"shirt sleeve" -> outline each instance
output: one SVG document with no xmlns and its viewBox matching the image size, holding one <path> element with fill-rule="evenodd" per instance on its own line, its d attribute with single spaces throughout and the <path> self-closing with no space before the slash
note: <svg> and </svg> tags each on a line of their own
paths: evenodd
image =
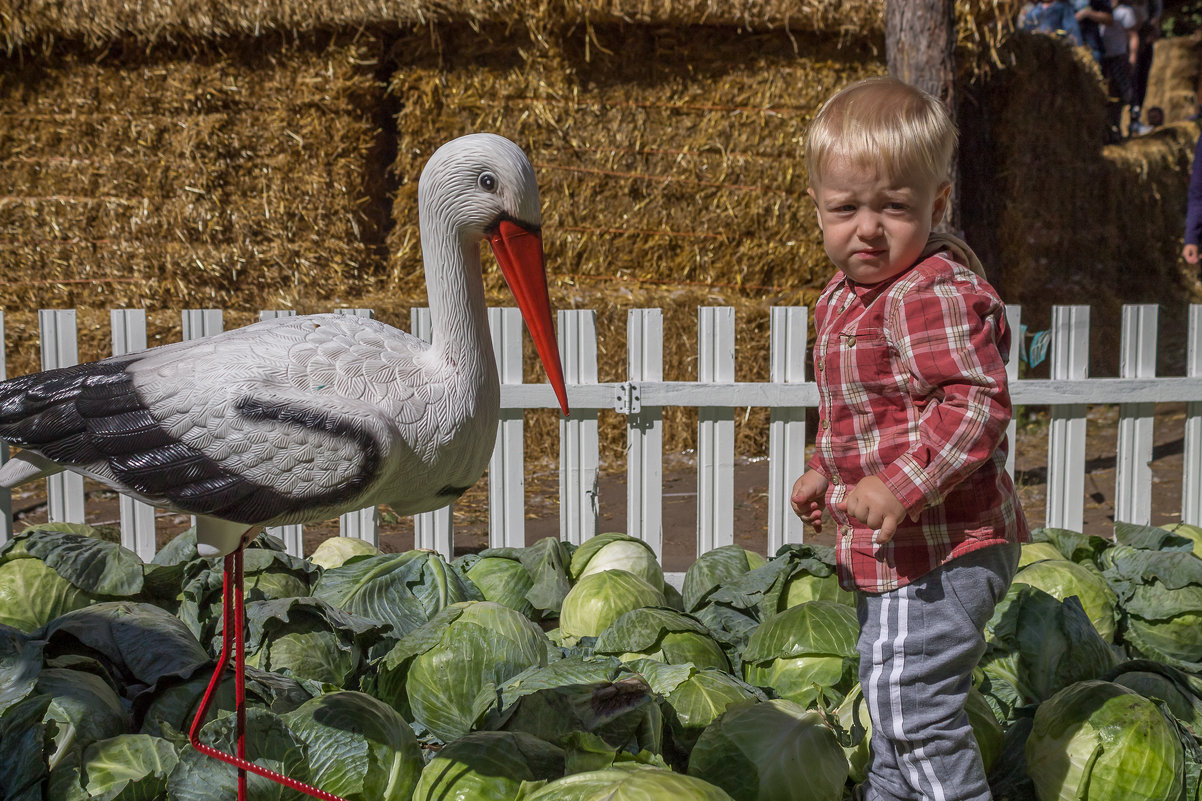
<svg viewBox="0 0 1202 801">
<path fill-rule="evenodd" d="M 1199 138 L 1195 146 L 1194 159 L 1191 171 L 1187 199 L 1187 212 L 1184 243 L 1189 244 L 1197 244 L 1202 243 L 1202 137 Z"/>
<path fill-rule="evenodd" d="M 917 434 L 911 447 L 878 475 L 913 516 L 924 507 L 940 503 L 953 488 L 989 460 L 1003 438 L 1011 416 L 1005 360 L 1010 345 L 1003 305 L 996 295 L 973 280 L 940 270 L 904 292 L 887 320 L 887 334 L 909 373 L 905 378 L 918 413 Z"/>
</svg>

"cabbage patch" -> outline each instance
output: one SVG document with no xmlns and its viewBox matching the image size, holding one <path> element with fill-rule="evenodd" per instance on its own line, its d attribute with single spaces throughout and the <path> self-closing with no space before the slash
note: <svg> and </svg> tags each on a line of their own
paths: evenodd
<svg viewBox="0 0 1202 801">
<path fill-rule="evenodd" d="M 840 801 L 848 774 L 848 763 L 833 730 L 824 723 L 821 714 L 786 699 L 774 699 L 766 701 L 748 701 L 732 705 L 700 734 L 690 757 L 688 773 L 723 788 L 735 801 Z"/>
<path fill-rule="evenodd" d="M 816 600 L 794 606 L 767 619 L 752 632 L 743 651 L 743 678 L 752 685 L 771 689 L 779 696 L 796 702 L 804 707 L 821 700 L 830 705 L 838 704 L 855 683 L 858 661 L 856 646 L 859 630 L 855 611 L 845 604 L 827 600 Z"/>
<path fill-rule="evenodd" d="M 446 743 L 470 731 L 477 717 L 495 700 L 497 686 L 528 668 L 546 666 L 552 646 L 538 625 L 505 606 L 485 601 L 469 601 L 453 604 L 435 615 L 430 621 L 407 634 L 382 658 L 372 692 L 430 731 L 436 737 Z"/>
<path fill-rule="evenodd" d="M 1110 801 L 1176 801 L 1184 789 L 1184 752 L 1176 730 L 1153 702 L 1122 686 L 1104 681 L 1093 680 L 1074 683 L 1055 694 L 1037 708 L 1025 751 L 1028 772 L 1040 801 Z"/>
</svg>

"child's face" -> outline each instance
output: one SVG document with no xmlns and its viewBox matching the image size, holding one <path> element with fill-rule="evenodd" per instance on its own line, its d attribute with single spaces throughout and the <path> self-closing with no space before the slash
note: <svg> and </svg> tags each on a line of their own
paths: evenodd
<svg viewBox="0 0 1202 801">
<path fill-rule="evenodd" d="M 818 222 L 823 234 L 825 250 L 832 261 L 849 279 L 862 284 L 874 284 L 896 276 L 914 264 L 924 248 L 931 230 L 942 219 L 951 186 L 946 182 L 933 187 L 922 182 L 891 179 L 872 167 L 865 168 L 835 156 L 824 166 L 821 180 L 815 182 L 809 193 L 816 203 Z"/>
</svg>

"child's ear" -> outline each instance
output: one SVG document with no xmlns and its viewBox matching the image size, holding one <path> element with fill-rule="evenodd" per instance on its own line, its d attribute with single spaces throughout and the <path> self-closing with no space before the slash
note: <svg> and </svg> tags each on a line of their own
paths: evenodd
<svg viewBox="0 0 1202 801">
<path fill-rule="evenodd" d="M 822 229 L 822 218 L 818 208 L 818 203 L 814 189 L 811 187 L 807 189 L 807 193 L 812 201 L 814 202 L 816 218 L 820 232 Z"/>
<path fill-rule="evenodd" d="M 951 188 L 950 182 L 944 181 L 937 189 L 933 207 L 931 224 L 933 228 L 937 227 L 943 219 L 947 209 Z"/>
</svg>

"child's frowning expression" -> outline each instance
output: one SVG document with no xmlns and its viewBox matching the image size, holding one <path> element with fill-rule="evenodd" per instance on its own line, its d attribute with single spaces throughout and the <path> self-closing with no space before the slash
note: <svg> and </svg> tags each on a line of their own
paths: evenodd
<svg viewBox="0 0 1202 801">
<path fill-rule="evenodd" d="M 823 167 L 819 180 L 814 181 L 809 193 L 816 203 L 818 222 L 823 234 L 825 250 L 832 261 L 846 276 L 857 283 L 870 285 L 896 276 L 914 264 L 923 251 L 932 228 L 942 219 L 951 186 L 946 182 L 931 186 L 929 181 L 894 179 L 875 166 L 858 164 L 834 154 Z"/>
</svg>

